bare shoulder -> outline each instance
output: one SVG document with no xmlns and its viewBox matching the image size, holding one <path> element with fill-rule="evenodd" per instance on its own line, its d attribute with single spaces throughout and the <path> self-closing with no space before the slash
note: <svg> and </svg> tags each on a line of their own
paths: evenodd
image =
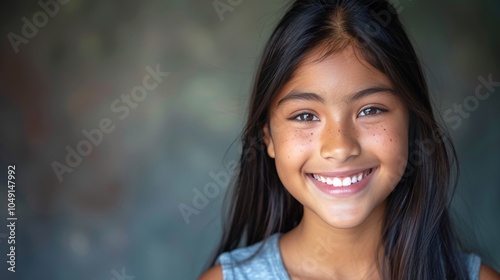
<svg viewBox="0 0 500 280">
<path fill-rule="evenodd" d="M 199 279 L 200 280 L 223 280 L 222 268 L 221 265 L 217 265 L 207 270 L 204 274 L 203 273 Z M 485 278 L 488 279 L 490 278 Z"/>
<path fill-rule="evenodd" d="M 500 280 L 500 274 L 494 270 L 490 267 L 484 264 L 482 264 L 480 269 L 479 278 L 481 280 Z"/>
</svg>

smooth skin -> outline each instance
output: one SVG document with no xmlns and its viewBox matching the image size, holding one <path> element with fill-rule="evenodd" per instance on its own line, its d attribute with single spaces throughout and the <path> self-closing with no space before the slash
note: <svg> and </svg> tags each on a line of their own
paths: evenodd
<svg viewBox="0 0 500 280">
<path fill-rule="evenodd" d="M 400 180 L 407 161 L 408 141 L 408 111 L 393 90 L 390 80 L 361 60 L 351 47 L 321 60 L 321 49 L 312 52 L 299 67 L 294 77 L 279 94 L 271 109 L 270 126 L 265 129 L 265 139 L 269 156 L 275 159 L 278 174 L 285 187 L 304 207 L 304 215 L 299 225 L 280 240 L 284 264 L 292 279 L 379 279 L 376 258 L 382 254 L 380 243 L 386 198 L 392 191 Z M 323 193 L 316 186 L 310 174 L 321 174 L 325 173 L 364 170 L 373 169 L 369 183 L 362 191 L 348 196 L 337 197 Z M 307 96 L 301 93 L 313 94 Z"/>
<path fill-rule="evenodd" d="M 270 125 L 264 128 L 264 138 L 269 156 L 274 158 L 278 174 L 285 187 L 304 207 L 304 216 L 298 226 L 280 238 L 279 244 L 284 266 L 292 279 L 381 279 L 378 268 L 383 255 L 382 247 L 380 243 L 386 200 L 401 178 L 407 161 L 408 139 L 408 113 L 404 105 L 399 99 L 387 77 L 366 63 L 352 48 L 348 47 L 323 59 L 320 47 L 310 53 L 300 65 L 292 78 L 278 94 L 271 108 Z M 339 197 L 326 194 L 317 188 L 310 174 L 370 169 L 373 173 L 367 186 L 359 192 L 348 196 Z M 219 264 L 207 271 L 200 279 L 222 279 L 222 270 Z M 481 265 L 480 279 L 500 279 L 500 275 L 487 266 Z"/>
</svg>

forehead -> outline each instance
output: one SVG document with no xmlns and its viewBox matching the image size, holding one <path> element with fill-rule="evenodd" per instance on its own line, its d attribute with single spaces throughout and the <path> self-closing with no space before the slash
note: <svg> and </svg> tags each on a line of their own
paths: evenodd
<svg viewBox="0 0 500 280">
<path fill-rule="evenodd" d="M 325 99 L 338 98 L 342 98 L 349 94 L 363 89 L 367 87 L 385 85 L 383 86 L 392 87 L 390 80 L 384 74 L 377 70 L 366 61 L 359 52 L 355 51 L 354 47 L 348 46 L 341 51 L 326 55 L 324 50 L 320 48 L 316 48 L 307 55 L 299 65 L 291 78 L 277 95 L 275 102 L 293 90 L 312 92 L 325 96 Z"/>
</svg>

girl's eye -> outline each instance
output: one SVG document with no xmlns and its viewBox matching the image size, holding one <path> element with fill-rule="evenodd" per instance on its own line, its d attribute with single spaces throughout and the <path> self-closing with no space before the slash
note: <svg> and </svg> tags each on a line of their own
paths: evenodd
<svg viewBox="0 0 500 280">
<path fill-rule="evenodd" d="M 319 118 L 312 114 L 308 113 L 303 113 L 298 115 L 294 117 L 293 116 L 293 120 L 299 121 L 301 122 L 305 122 L 318 121 L 319 119 Z"/>
<path fill-rule="evenodd" d="M 388 110 L 375 107 L 369 107 L 364 109 L 357 115 L 360 116 L 373 116 L 378 115 L 384 112 L 388 112 L 386 111 Z"/>
</svg>

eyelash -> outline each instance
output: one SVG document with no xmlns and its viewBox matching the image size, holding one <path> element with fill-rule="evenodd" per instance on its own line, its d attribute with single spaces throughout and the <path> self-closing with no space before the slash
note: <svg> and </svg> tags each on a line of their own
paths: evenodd
<svg viewBox="0 0 500 280">
<path fill-rule="evenodd" d="M 369 117 L 379 115 L 388 111 L 387 109 L 383 109 L 378 107 L 375 107 L 371 106 L 373 107 L 369 107 L 362 109 L 358 115 L 358 117 Z M 290 120 L 296 121 L 299 122 L 306 122 L 306 123 L 315 121 L 319 121 L 318 117 L 311 113 L 300 113 L 290 118 Z M 298 118 L 306 116 L 304 117 L 308 118 L 306 117 L 311 117 L 314 119 L 312 120 L 301 120 Z M 371 115 L 366 111 L 370 111 L 373 110 L 377 113 Z M 363 113 L 365 115 L 360 115 Z"/>
<path fill-rule="evenodd" d="M 301 122 L 309 122 L 318 121 L 319 119 L 318 117 L 313 114 L 309 113 L 301 113 L 299 114 L 294 116 L 290 118 L 291 120 Z M 303 116 L 309 116 L 313 117 L 313 120 L 300 120 L 299 118 Z"/>
<path fill-rule="evenodd" d="M 378 107 L 372 107 L 374 106 L 365 108 L 363 110 L 359 111 L 361 112 L 357 115 L 360 116 L 360 114 L 368 110 L 374 110 L 377 112 L 373 115 L 369 115 L 365 114 L 364 116 L 370 116 L 379 115 L 388 111 L 387 109 L 383 109 Z"/>
</svg>

